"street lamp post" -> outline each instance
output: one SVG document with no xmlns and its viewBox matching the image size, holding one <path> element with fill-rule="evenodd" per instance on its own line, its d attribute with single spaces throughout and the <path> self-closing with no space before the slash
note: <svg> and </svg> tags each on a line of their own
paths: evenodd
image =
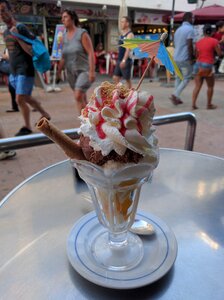
<svg viewBox="0 0 224 300">
<path fill-rule="evenodd" d="M 170 34 L 169 38 L 170 44 L 173 44 L 173 34 L 174 24 L 174 20 L 175 4 L 175 0 L 173 0 L 172 3 L 172 12 L 170 22 Z"/>
</svg>

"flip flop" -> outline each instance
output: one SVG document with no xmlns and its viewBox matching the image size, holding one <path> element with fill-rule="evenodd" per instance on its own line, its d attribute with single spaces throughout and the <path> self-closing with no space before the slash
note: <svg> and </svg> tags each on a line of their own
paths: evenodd
<svg viewBox="0 0 224 300">
<path fill-rule="evenodd" d="M 178 105 L 178 102 L 175 96 L 173 95 L 172 94 L 170 98 L 169 96 L 169 98 L 173 104 L 173 105 L 177 106 L 175 105 Z"/>
<path fill-rule="evenodd" d="M 211 104 L 207 106 L 207 109 L 216 109 L 218 107 L 216 105 L 212 104 Z"/>
<path fill-rule="evenodd" d="M 179 104 L 183 104 L 183 102 L 180 98 L 176 98 L 177 103 Z"/>
<path fill-rule="evenodd" d="M 183 102 L 179 97 L 178 99 L 175 95 L 171 95 L 169 98 L 174 105 L 176 106 L 183 103 Z"/>
<path fill-rule="evenodd" d="M 5 111 L 8 113 L 17 112 L 19 112 L 19 110 L 13 109 L 9 109 Z"/>
</svg>

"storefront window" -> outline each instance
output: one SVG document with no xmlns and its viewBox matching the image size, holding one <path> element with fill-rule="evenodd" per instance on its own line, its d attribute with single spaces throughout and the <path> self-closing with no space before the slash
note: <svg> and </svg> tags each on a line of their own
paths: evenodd
<svg viewBox="0 0 224 300">
<path fill-rule="evenodd" d="M 24 24 L 37 36 L 41 37 L 43 33 L 43 17 L 39 16 L 27 15 L 15 15 L 15 19 L 19 22 Z"/>
</svg>

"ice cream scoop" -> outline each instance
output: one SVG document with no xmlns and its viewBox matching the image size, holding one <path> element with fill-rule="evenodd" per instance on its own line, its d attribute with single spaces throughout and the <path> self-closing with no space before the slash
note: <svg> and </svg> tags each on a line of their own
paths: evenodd
<svg viewBox="0 0 224 300">
<path fill-rule="evenodd" d="M 155 230 L 152 224 L 140 219 L 135 219 L 134 223 L 133 224 L 129 229 L 129 231 L 139 235 L 151 235 L 155 234 Z M 91 211 L 94 209 L 91 196 L 88 192 L 84 192 L 83 194 L 82 192 L 82 198 L 85 202 L 85 211 L 86 213 Z"/>
</svg>

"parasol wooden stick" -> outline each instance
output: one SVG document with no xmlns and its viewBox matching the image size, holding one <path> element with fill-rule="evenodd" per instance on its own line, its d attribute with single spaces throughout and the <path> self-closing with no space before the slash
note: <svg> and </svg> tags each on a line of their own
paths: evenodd
<svg viewBox="0 0 224 300">
<path fill-rule="evenodd" d="M 136 90 L 138 90 L 143 81 L 144 77 L 145 77 L 146 73 L 150 67 L 154 62 L 155 58 L 155 56 L 153 56 L 149 62 L 147 66 L 140 79 L 137 86 Z"/>
</svg>

